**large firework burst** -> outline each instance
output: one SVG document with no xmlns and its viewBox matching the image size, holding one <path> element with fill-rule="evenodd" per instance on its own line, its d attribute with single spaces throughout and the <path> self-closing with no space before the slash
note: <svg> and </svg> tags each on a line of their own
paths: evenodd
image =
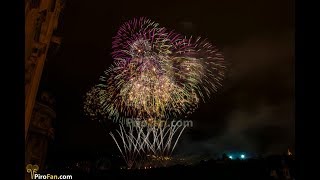
<svg viewBox="0 0 320 180">
<path fill-rule="evenodd" d="M 205 40 L 190 38 L 185 38 L 178 34 L 160 27 L 154 22 L 145 18 L 141 18 L 132 20 L 121 26 L 113 42 L 113 52 L 114 64 L 105 71 L 104 75 L 100 79 L 100 84 L 91 90 L 93 91 L 100 90 L 104 92 L 89 92 L 88 96 L 96 95 L 96 100 L 101 110 L 92 109 L 86 106 L 85 110 L 92 115 L 96 115 L 97 111 L 113 119 L 126 118 L 135 118 L 144 119 L 148 118 L 165 119 L 173 118 L 188 113 L 192 113 L 197 107 L 200 99 L 204 100 L 217 90 L 224 75 L 224 63 L 222 54 L 211 44 Z M 92 105 L 92 100 L 88 104 Z"/>
</svg>

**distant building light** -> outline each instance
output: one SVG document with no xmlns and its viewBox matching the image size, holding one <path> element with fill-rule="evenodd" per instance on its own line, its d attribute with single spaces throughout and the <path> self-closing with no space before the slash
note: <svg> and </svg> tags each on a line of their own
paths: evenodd
<svg viewBox="0 0 320 180">
<path fill-rule="evenodd" d="M 243 160 L 245 157 L 245 155 L 243 154 L 240 156 Z"/>
<path fill-rule="evenodd" d="M 231 156 L 228 157 L 231 159 L 233 159 L 233 157 Z"/>
</svg>

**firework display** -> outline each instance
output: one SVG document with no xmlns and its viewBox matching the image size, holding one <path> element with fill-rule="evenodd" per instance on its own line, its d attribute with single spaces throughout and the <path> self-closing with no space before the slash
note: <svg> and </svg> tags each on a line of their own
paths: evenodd
<svg viewBox="0 0 320 180">
<path fill-rule="evenodd" d="M 116 122 L 132 121 L 136 123 L 143 122 L 169 121 L 185 117 L 195 111 L 201 101 L 205 101 L 212 94 L 217 91 L 224 76 L 225 65 L 223 56 L 213 45 L 206 40 L 191 37 L 187 38 L 177 33 L 170 31 L 156 23 L 146 18 L 138 18 L 124 23 L 119 29 L 112 43 L 112 55 L 114 62 L 104 73 L 100 78 L 99 84 L 93 87 L 86 95 L 84 109 L 87 115 L 94 119 L 110 119 Z M 122 143 L 123 148 L 121 148 L 114 134 L 110 133 L 129 166 L 131 166 L 138 154 L 152 154 L 162 156 L 170 155 L 175 146 L 170 146 L 175 133 L 183 131 L 184 127 L 178 127 L 182 129 L 178 132 L 175 126 L 155 126 L 150 125 L 141 127 L 136 125 L 134 128 L 130 126 L 126 129 L 123 125 L 120 125 L 120 131 L 117 131 Z M 164 133 L 168 133 L 168 138 L 164 138 Z M 169 146 L 162 146 L 167 143 Z"/>
</svg>

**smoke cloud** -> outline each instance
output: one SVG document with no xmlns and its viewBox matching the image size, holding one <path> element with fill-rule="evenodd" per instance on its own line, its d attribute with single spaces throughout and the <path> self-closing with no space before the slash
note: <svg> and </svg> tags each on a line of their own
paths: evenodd
<svg viewBox="0 0 320 180">
<path fill-rule="evenodd" d="M 177 154 L 209 156 L 215 156 L 224 152 L 234 152 L 241 151 L 257 153 L 283 153 L 289 147 L 294 149 L 294 65 L 294 50 L 293 31 L 289 31 L 271 35 L 265 34 L 261 34 L 257 36 L 253 36 L 237 44 L 224 48 L 225 59 L 230 62 L 229 73 L 222 93 L 217 96 L 217 100 L 211 103 L 211 106 L 203 106 L 201 112 L 203 118 L 194 120 L 195 127 L 186 132 L 182 137 L 180 145 L 177 146 Z M 193 135 L 201 132 L 201 136 L 195 139 Z"/>
</svg>

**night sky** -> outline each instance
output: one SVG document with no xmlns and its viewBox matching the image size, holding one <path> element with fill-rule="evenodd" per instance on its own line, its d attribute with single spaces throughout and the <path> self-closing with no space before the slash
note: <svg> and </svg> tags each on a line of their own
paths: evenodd
<svg viewBox="0 0 320 180">
<path fill-rule="evenodd" d="M 48 81 L 47 89 L 53 93 L 56 98 L 56 108 L 57 118 L 55 123 L 56 137 L 50 148 L 49 159 L 62 154 L 78 154 L 85 153 L 108 152 L 118 153 L 115 145 L 108 134 L 98 123 L 83 116 L 82 108 L 83 97 L 88 89 L 96 83 L 99 77 L 112 61 L 110 54 L 112 38 L 116 33 L 118 27 L 125 21 L 135 17 L 145 16 L 159 23 L 163 26 L 186 35 L 201 36 L 206 37 L 222 51 L 229 66 L 223 88 L 205 104 L 201 104 L 200 108 L 190 117 L 194 122 L 194 127 L 186 130 L 177 146 L 176 153 L 182 155 L 204 155 L 208 156 L 227 151 L 241 151 L 257 153 L 284 153 L 288 147 L 294 148 L 294 24 L 293 2 L 285 0 L 250 0 L 219 0 L 147 1 L 118 0 L 113 2 L 102 0 L 83 1 L 79 0 L 68 0 L 63 14 L 62 33 L 63 41 L 56 57 L 48 59 L 46 76 Z"/>
</svg>

